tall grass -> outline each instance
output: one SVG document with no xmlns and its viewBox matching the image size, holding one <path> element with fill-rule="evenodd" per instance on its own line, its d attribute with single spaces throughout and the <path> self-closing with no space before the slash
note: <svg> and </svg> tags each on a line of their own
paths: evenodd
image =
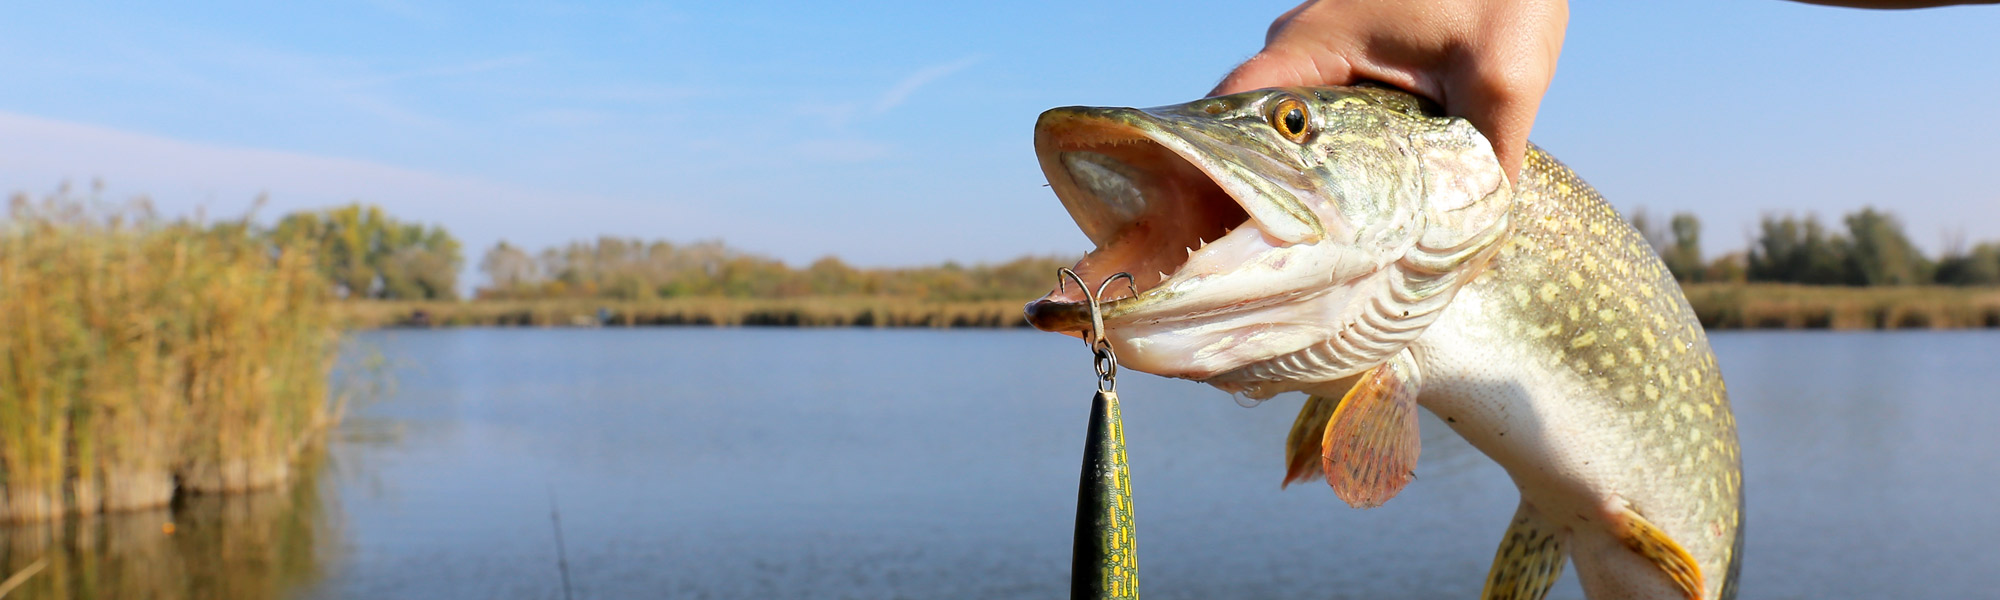
<svg viewBox="0 0 2000 600">
<path fill-rule="evenodd" d="M 0 522 L 57 518 L 64 514 L 157 506 L 168 502 L 177 491 L 222 492 L 264 487 L 286 480 L 291 458 L 308 438 L 338 417 L 328 398 L 328 377 L 337 343 L 329 289 L 305 245 L 264 239 L 245 220 L 215 223 L 155 219 L 143 207 L 105 210 L 63 193 L 38 202 L 16 195 L 0 228 Z"/>
</svg>

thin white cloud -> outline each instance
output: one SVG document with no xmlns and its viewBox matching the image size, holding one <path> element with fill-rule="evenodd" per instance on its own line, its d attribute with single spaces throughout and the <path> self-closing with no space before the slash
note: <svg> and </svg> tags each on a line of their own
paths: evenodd
<svg viewBox="0 0 2000 600">
<path fill-rule="evenodd" d="M 984 55 L 973 55 L 948 63 L 927 67 L 909 75 L 881 94 L 873 107 L 872 114 L 880 115 L 906 102 L 912 94 L 924 86 L 969 67 L 983 59 Z"/>
<path fill-rule="evenodd" d="M 203 143 L 0 111 L 0 167 L 0 193 L 45 193 L 66 182 L 81 186 L 96 179 L 106 183 L 106 201 L 148 195 L 162 215 L 238 215 L 260 195 L 269 197 L 260 214 L 267 219 L 289 212 L 357 201 L 380 205 L 400 219 L 445 225 L 466 244 L 469 262 L 502 235 L 520 244 L 543 245 L 611 230 L 630 230 L 630 223 L 697 223 L 715 217 L 685 203 L 637 202 L 569 192 L 553 192 L 472 177 L 433 172 L 363 160 Z"/>
</svg>

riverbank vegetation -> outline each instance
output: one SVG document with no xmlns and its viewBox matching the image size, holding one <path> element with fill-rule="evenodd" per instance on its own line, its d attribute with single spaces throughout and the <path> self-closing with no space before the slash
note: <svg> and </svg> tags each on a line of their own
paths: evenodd
<svg viewBox="0 0 2000 600">
<path fill-rule="evenodd" d="M 290 479 L 294 459 L 340 415 L 329 380 L 343 328 L 470 326 L 579 326 L 1024 327 L 1021 304 L 1047 292 L 1071 257 L 1027 257 L 995 264 L 862 269 L 830 256 L 800 268 L 710 241 L 684 244 L 607 237 L 533 251 L 500 242 L 477 263 L 485 282 L 460 301 L 460 243 L 441 227 L 404 223 L 371 206 L 358 204 L 286 215 L 266 228 L 247 218 L 218 221 L 154 216 L 142 203 L 114 208 L 64 190 L 43 199 L 12 197 L 0 233 L 0 523 L 155 506 L 182 494 L 263 489 Z M 1867 208 L 1844 216 L 1838 232 L 1811 216 L 1766 216 L 1746 251 L 1704 259 L 1699 219 L 1683 212 L 1659 226 L 1642 212 L 1631 216 L 1679 280 L 1702 323 L 1709 328 L 2000 328 L 2000 243 L 1949 243 L 1940 258 L 1924 256 L 1887 212 Z"/>
<path fill-rule="evenodd" d="M 924 328 L 998 328 L 1027 326 L 1021 315 L 1025 300 L 904 301 L 883 297 L 842 296 L 783 299 L 732 298 L 681 298 L 634 300 L 578 298 L 526 300 L 495 299 L 458 302 L 408 302 L 396 301 L 345 303 L 338 307 L 344 323 L 353 328 L 498 326 L 502 327 L 627 326 L 746 326 Z"/>
<path fill-rule="evenodd" d="M 0 227 L 0 391 L 0 522 L 53 519 L 69 514 L 159 506 L 184 493 L 229 492 L 269 487 L 289 479 L 293 459 L 313 437 L 339 417 L 328 387 L 338 341 L 332 287 L 322 273 L 314 239 L 259 230 L 249 219 L 213 222 L 158 219 L 142 204 L 110 208 L 64 191 L 38 201 L 16 194 Z"/>
<path fill-rule="evenodd" d="M 441 227 L 403 223 L 365 204 L 294 213 L 265 228 L 250 220 L 159 219 L 141 205 L 113 208 L 61 191 L 43 200 L 15 195 L 0 226 L 0 471 L 0 522 L 160 505 L 181 494 L 266 488 L 288 478 L 294 456 L 340 415 L 328 382 L 342 327 L 445 326 L 587 326 L 1022 327 L 1021 304 L 1046 292 L 1070 257 L 1028 257 L 995 264 L 862 269 L 828 256 L 801 268 L 709 241 L 691 244 L 604 237 L 531 252 L 501 241 L 477 265 L 485 280 L 469 300 L 459 300 L 460 244 Z M 1660 228 L 1638 213 L 1633 218 L 1680 280 L 1695 311 L 1708 328 L 1810 328 L 1843 329 L 2000 327 L 2000 243 L 1952 244 L 1936 260 L 1919 252 L 1888 213 L 1867 208 L 1845 216 L 1837 233 L 1812 216 L 1767 216 L 1746 251 L 1704 260 L 1698 219 L 1681 213 Z"/>
<path fill-rule="evenodd" d="M 1760 283 L 1683 283 L 1683 289 L 1700 322 L 1708 329 L 1831 329 L 1835 330 L 2000 328 L 2000 287 L 1930 286 L 1861 287 Z"/>
<path fill-rule="evenodd" d="M 966 266 L 953 262 L 927 267 L 862 269 L 829 255 L 801 269 L 791 267 L 781 261 L 736 250 L 716 241 L 687 244 L 606 237 L 530 252 L 502 241 L 484 254 L 479 266 L 488 283 L 475 294 L 480 300 L 515 300 L 590 299 L 640 302 L 658 299 L 707 298 L 778 300 L 841 297 L 870 297 L 892 302 L 975 302 L 1006 299 L 1023 301 L 1043 294 L 1056 282 L 1056 269 L 1073 264 L 1074 257 L 1026 257 L 999 264 Z"/>
<path fill-rule="evenodd" d="M 485 300 L 458 302 L 349 302 L 336 306 L 344 321 L 356 328 L 494 326 L 498 327 L 735 326 L 990 328 L 1027 327 L 1020 311 L 1026 300 L 914 302 L 875 297 L 849 297 L 786 299 L 682 298 L 639 301 L 593 299 Z M 1710 329 L 1797 329 L 2000 328 L 2000 288 L 1935 286 L 1857 287 L 1759 283 L 1683 283 L 1683 288 L 1700 321 Z"/>
<path fill-rule="evenodd" d="M 1647 239 L 1677 279 L 1686 283 L 1785 283 L 1815 286 L 1878 287 L 1926 286 L 1985 287 L 2000 285 L 2000 242 L 1984 242 L 1968 249 L 1963 239 L 1948 239 L 1941 257 L 1934 260 L 1923 253 L 1905 234 L 1900 221 L 1890 213 L 1867 207 L 1843 216 L 1844 232 L 1828 228 L 1814 215 L 1769 214 L 1763 217 L 1746 251 L 1725 254 L 1704 263 L 1700 220 L 1691 213 L 1678 213 L 1663 227 L 1641 208 L 1629 217 L 1632 223 Z"/>
<path fill-rule="evenodd" d="M 486 252 L 478 265 L 487 283 L 470 302 L 387 302 L 342 304 L 346 322 L 358 327 L 413 326 L 647 326 L 651 325 L 945 327 L 1023 327 L 1019 306 L 1051 289 L 1055 270 L 1074 261 L 1066 257 L 1030 257 L 999 264 L 863 269 L 828 256 L 800 269 L 711 241 L 689 244 L 606 237 L 532 252 L 502 241 Z M 1844 231 L 1832 232 L 1814 216 L 1771 215 L 1764 218 L 1749 250 L 1704 261 L 1699 220 L 1690 213 L 1676 214 L 1663 226 L 1640 210 L 1630 217 L 1676 276 L 1704 325 L 1716 329 L 1769 328 L 1855 329 L 2000 327 L 2000 243 L 1985 243 L 1967 250 L 1953 243 L 1943 257 L 1932 261 L 1915 247 L 1892 215 L 1868 207 L 1843 217 Z"/>
</svg>

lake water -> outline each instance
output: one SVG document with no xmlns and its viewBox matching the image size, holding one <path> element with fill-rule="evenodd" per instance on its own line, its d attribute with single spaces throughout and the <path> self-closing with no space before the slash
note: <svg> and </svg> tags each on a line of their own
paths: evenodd
<svg viewBox="0 0 2000 600">
<path fill-rule="evenodd" d="M 112 517 L 50 530 L 0 530 L 0 566 L 26 564 L 36 535 L 71 538 L 68 561 L 9 598 L 76 597 L 297 598 L 563 598 L 564 563 L 573 598 L 1057 598 L 1065 596 L 1076 474 L 1093 380 L 1087 350 L 1076 340 L 1026 331 L 913 331 L 674 328 L 626 330 L 468 330 L 372 332 L 361 337 L 392 366 L 396 386 L 380 399 L 353 407 L 313 482 L 287 493 L 189 502 L 173 510 Z M 1742 598 L 1989 597 L 2000 585 L 2000 440 L 2000 334 L 1988 332 L 1788 333 L 1714 335 L 1741 427 L 1749 507 Z M 1120 378 L 1135 495 L 1142 585 L 1146 598 L 1475 598 L 1517 494 L 1503 472 L 1428 415 L 1417 481 L 1381 509 L 1352 511 L 1318 483 L 1280 491 L 1282 442 L 1302 399 L 1288 395 L 1248 409 L 1206 386 L 1132 373 Z M 1581 598 L 1573 576 L 1567 575 L 1551 597 Z"/>
</svg>

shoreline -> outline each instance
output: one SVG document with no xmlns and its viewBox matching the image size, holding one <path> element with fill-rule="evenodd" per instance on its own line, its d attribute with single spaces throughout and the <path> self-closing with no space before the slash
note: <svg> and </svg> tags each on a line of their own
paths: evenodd
<svg viewBox="0 0 2000 600">
<path fill-rule="evenodd" d="M 973 328 L 983 329 L 1028 327 L 1020 311 L 1026 299 L 933 302 L 862 296 L 767 299 L 704 297 L 645 300 L 562 299 L 443 301 L 355 301 L 335 304 L 339 321 L 354 329 L 485 327 L 656 327 L 687 326 L 728 327 L 755 326 L 780 327 Z M 1932 286 L 1865 287 L 1722 283 L 1683 285 L 1683 290 L 1702 325 L 1709 330 L 1794 329 L 1803 330 L 2000 329 L 2000 288 Z"/>
</svg>

